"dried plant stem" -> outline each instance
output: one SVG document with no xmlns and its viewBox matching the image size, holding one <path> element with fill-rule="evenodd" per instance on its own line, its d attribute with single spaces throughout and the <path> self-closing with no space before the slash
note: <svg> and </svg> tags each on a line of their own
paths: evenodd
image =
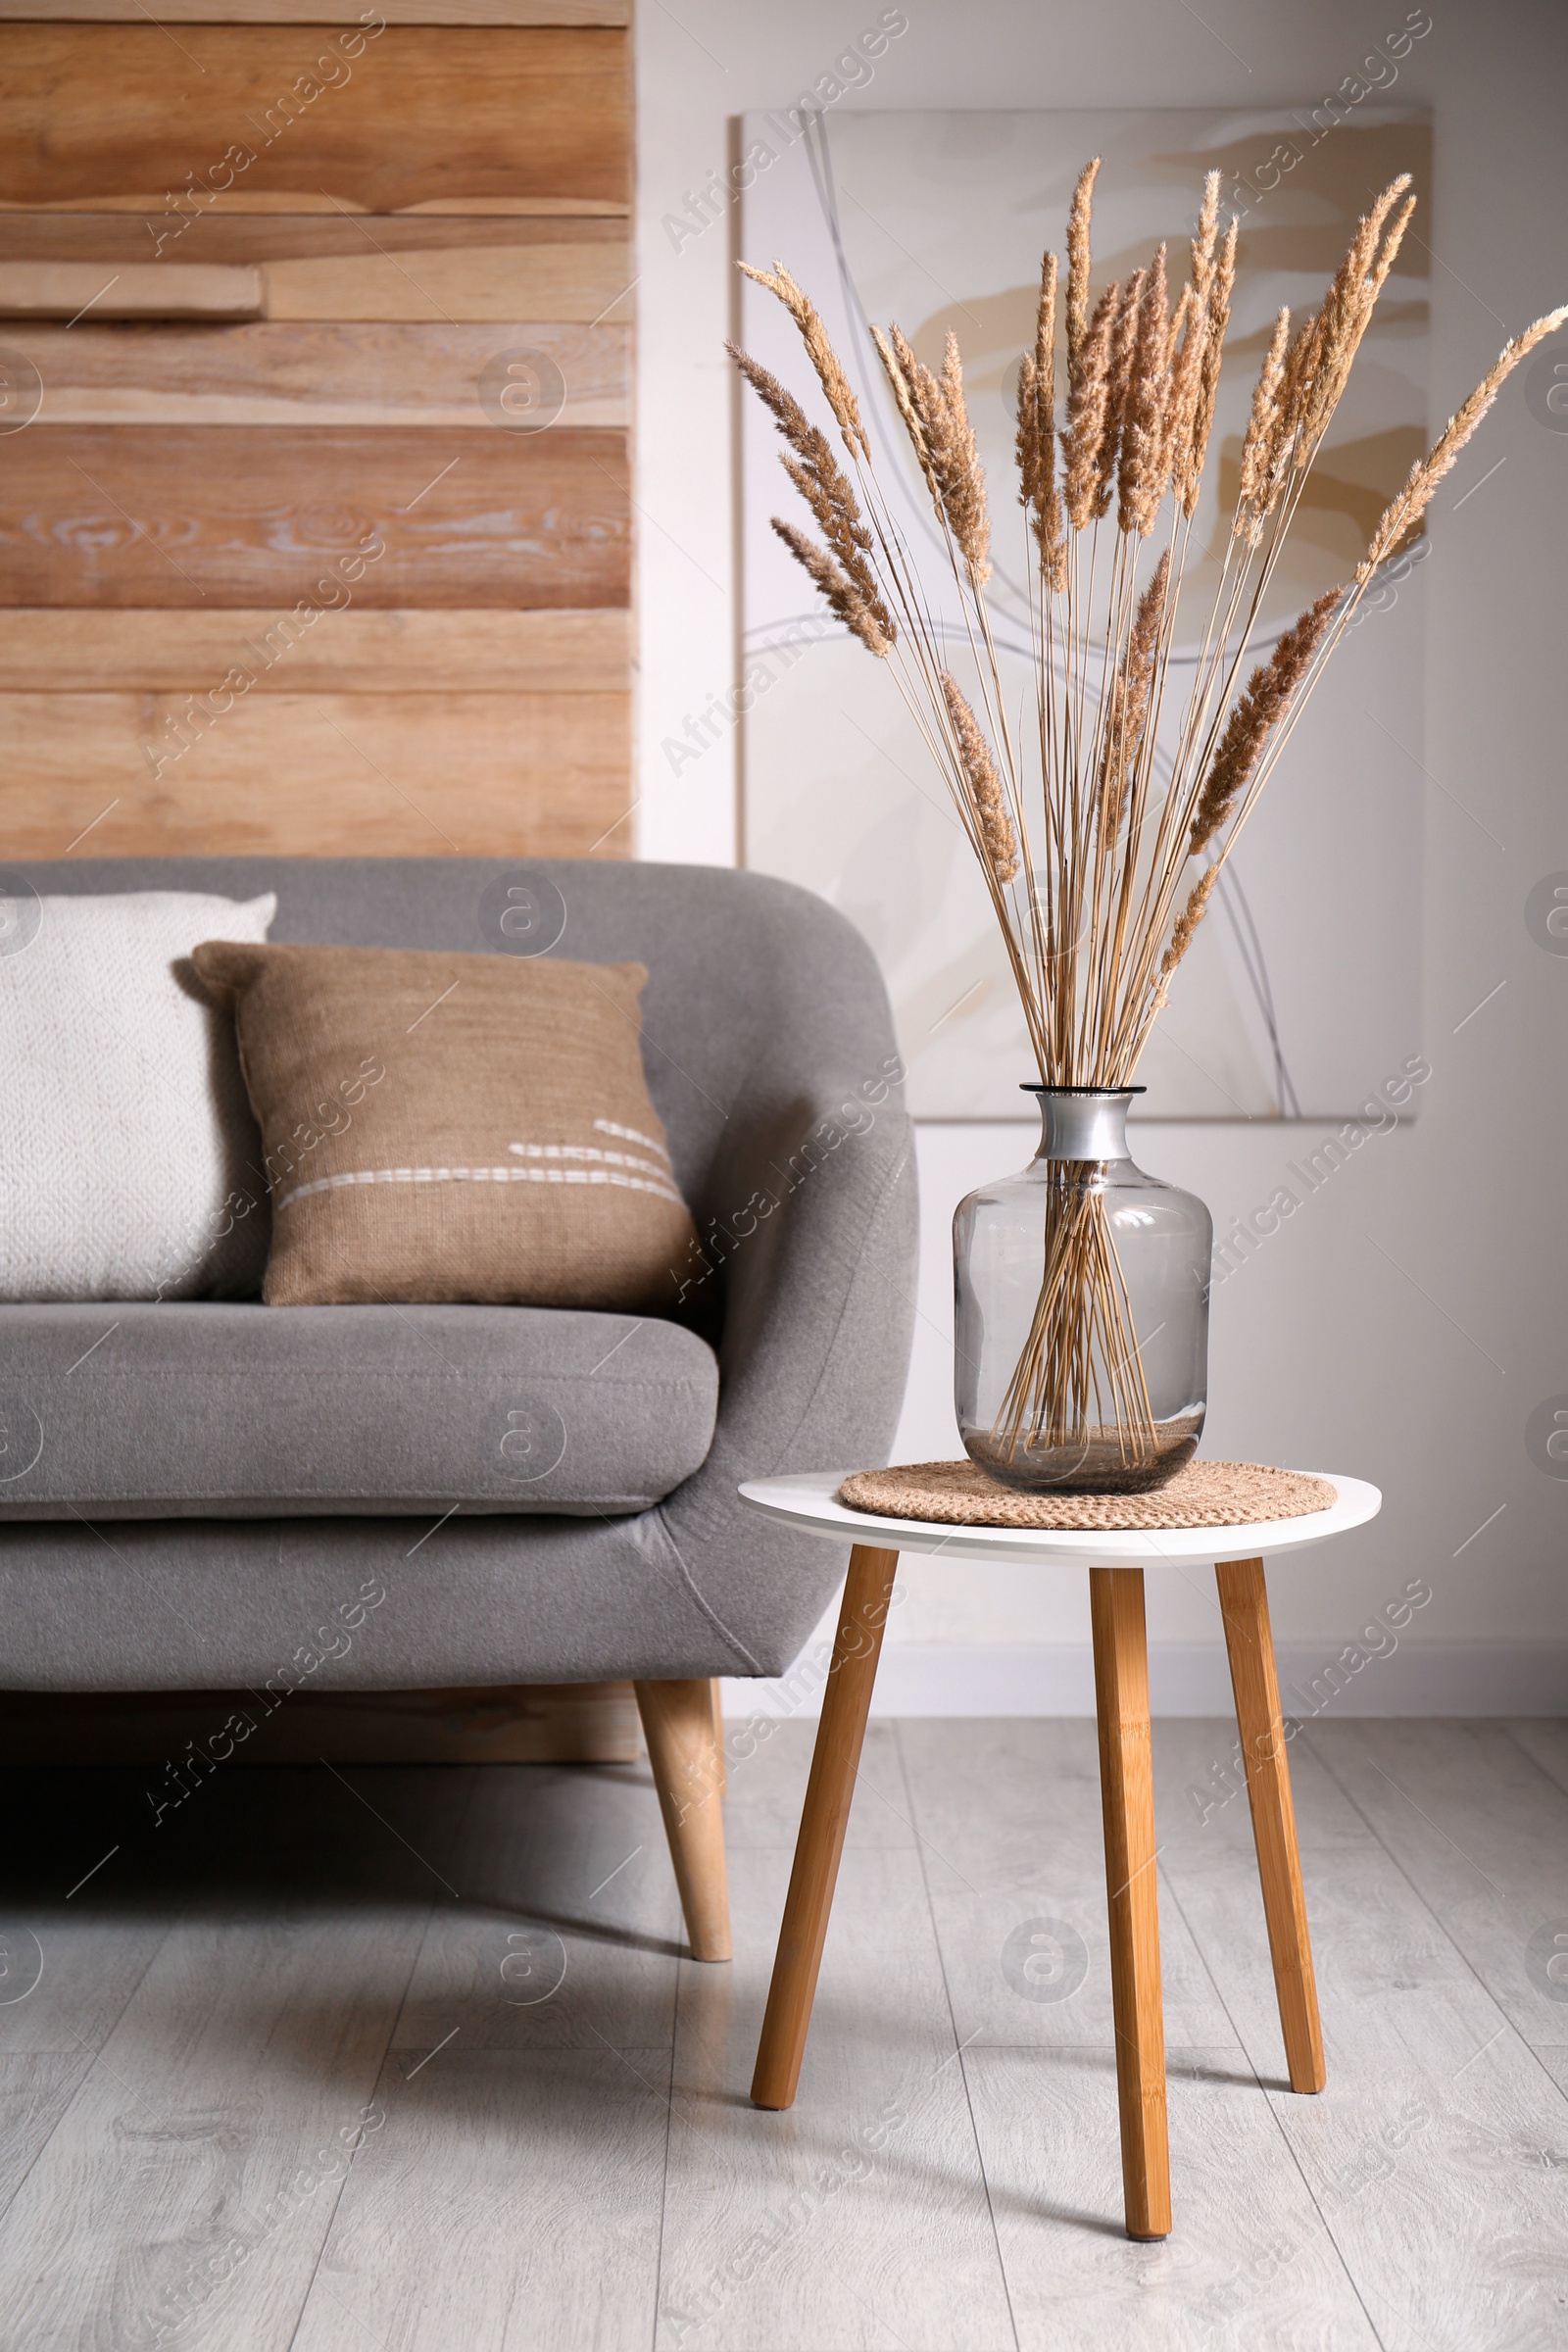
<svg viewBox="0 0 1568 2352">
<path fill-rule="evenodd" d="M 1044 257 L 1033 345 L 1020 366 L 1016 443 L 1036 697 L 1032 726 L 1013 733 L 987 596 L 991 523 L 956 338 L 948 335 L 939 371 L 925 365 L 896 325 L 871 330 L 897 416 L 931 503 L 969 662 L 961 683 L 940 619 L 880 486 L 859 406 L 813 305 L 783 266 L 748 272 L 782 303 L 797 327 L 849 459 L 848 470 L 785 386 L 755 361 L 735 355 L 787 443 L 786 468 L 820 532 L 820 544 L 783 521 L 774 525 L 843 624 L 885 663 L 950 793 L 997 917 L 1044 1085 L 1125 1087 L 1231 855 L 1308 699 L 1378 568 L 1413 530 L 1513 368 L 1568 316 L 1565 305 L 1511 341 L 1385 511 L 1349 589 L 1317 597 L 1273 646 L 1257 647 L 1270 587 L 1321 445 L 1403 237 L 1414 201 L 1401 174 L 1370 205 L 1316 313 L 1295 322 L 1280 313 L 1252 393 L 1234 504 L 1207 611 L 1183 639 L 1198 650 L 1179 700 L 1172 657 L 1235 281 L 1238 224 L 1218 233 L 1218 174 L 1205 180 L 1186 285 L 1171 302 L 1164 250 L 1093 297 L 1090 229 L 1098 158 L 1080 173 L 1067 221 L 1063 402 L 1056 401 L 1057 261 Z M 1153 1443 L 1145 1370 L 1103 1203 L 1084 1170 L 1068 1168 L 1049 1189 L 1041 1295 L 993 1437 L 997 1446 L 1068 1449 L 1112 1427 L 1133 1469 Z M 1173 703 L 1167 774 L 1163 728 L 1168 692 Z"/>
<path fill-rule="evenodd" d="M 1126 1289 L 1101 1192 L 1095 1187 L 1099 1164 L 1060 1160 L 1051 1164 L 1044 1194 L 1043 1276 L 1029 1330 L 990 1434 L 998 1460 L 1013 1464 L 1021 1449 L 1051 1448 L 1083 1458 L 1103 1432 L 1113 1433 L 1122 1468 L 1137 1473 L 1155 1459 L 1157 1438 Z"/>
</svg>

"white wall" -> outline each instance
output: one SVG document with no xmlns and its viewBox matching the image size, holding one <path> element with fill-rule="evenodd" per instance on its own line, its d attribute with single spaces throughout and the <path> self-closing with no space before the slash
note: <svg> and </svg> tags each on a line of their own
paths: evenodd
<svg viewBox="0 0 1568 2352">
<path fill-rule="evenodd" d="M 1288 1674 L 1330 1659 L 1411 1578 L 1433 1593 L 1389 1656 L 1355 1676 L 1345 1709 L 1568 1707 L 1568 1483 L 1544 1476 L 1524 1450 L 1531 1410 L 1568 1386 L 1567 956 L 1548 956 L 1525 931 L 1525 899 L 1540 876 L 1568 866 L 1568 794 L 1560 724 L 1568 437 L 1535 421 L 1517 376 L 1432 514 L 1425 871 L 1408 876 L 1425 913 L 1424 1022 L 1407 1047 L 1433 1063 L 1418 1124 L 1374 1139 L 1214 1297 L 1207 1452 L 1355 1471 L 1385 1490 L 1381 1521 L 1275 1572 L 1274 1621 Z M 734 682 L 733 386 L 720 344 L 730 328 L 731 217 L 674 247 L 662 221 L 728 162 L 729 122 L 746 110 L 789 105 L 882 10 L 879 0 L 681 0 L 679 14 L 646 0 L 639 11 L 639 566 L 642 643 L 640 856 L 729 862 L 736 845 L 733 747 L 721 743 L 672 780 L 661 741 Z M 891 106 L 1314 105 L 1405 18 L 1405 1 L 1204 0 L 1202 21 L 1173 0 L 1041 6 L 1022 0 L 901 0 L 909 23 L 849 104 Z M 1568 294 L 1565 19 L 1556 0 L 1429 0 L 1433 28 L 1406 59 L 1395 96 L 1436 109 L 1434 217 L 1416 224 L 1434 258 L 1433 416 L 1446 415 L 1513 331 Z M 922 1707 L 1086 1703 L 1087 1607 L 1079 1577 L 909 1569 L 882 1678 L 885 1700 Z M 902 1459 L 958 1451 L 949 1405 L 947 1221 L 964 1190 L 1028 1156 L 1023 1128 L 932 1126 L 921 1131 L 923 1240 L 919 1338 L 897 1451 Z M 1315 1127 L 1146 1127 L 1140 1158 L 1208 1200 L 1218 1229 L 1262 1202 Z M 1156 1702 L 1204 1708 L 1223 1697 L 1216 1609 L 1205 1578 L 1150 1579 Z"/>
</svg>

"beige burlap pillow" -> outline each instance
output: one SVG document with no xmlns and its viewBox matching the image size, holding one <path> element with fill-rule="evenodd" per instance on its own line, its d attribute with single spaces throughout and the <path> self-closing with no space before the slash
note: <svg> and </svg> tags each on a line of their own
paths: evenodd
<svg viewBox="0 0 1568 2352">
<path fill-rule="evenodd" d="M 647 1090 L 639 1050 L 642 965 L 330 946 L 246 946 L 213 940 L 193 951 L 203 983 L 234 1004 L 241 1062 L 264 1143 L 273 1229 L 263 1294 L 268 1304 L 454 1300 L 667 1312 L 695 1251 L 695 1236 Z"/>
</svg>

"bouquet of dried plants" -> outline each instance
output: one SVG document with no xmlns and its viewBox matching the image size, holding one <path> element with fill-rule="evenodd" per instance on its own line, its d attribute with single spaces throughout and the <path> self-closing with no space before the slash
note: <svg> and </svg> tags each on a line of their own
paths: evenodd
<svg viewBox="0 0 1568 2352">
<path fill-rule="evenodd" d="M 1414 207 L 1407 174 L 1394 180 L 1361 220 L 1319 310 L 1298 321 L 1281 310 L 1252 392 L 1227 546 L 1207 609 L 1183 638 L 1199 648 L 1184 700 L 1172 682 L 1171 650 L 1211 427 L 1236 269 L 1237 223 L 1219 231 L 1218 172 L 1207 176 L 1186 283 L 1173 303 L 1164 245 L 1124 281 L 1091 292 L 1091 208 L 1098 158 L 1078 177 L 1067 224 L 1065 289 L 1054 252 L 1044 256 L 1034 341 L 1018 374 L 1016 456 L 1026 532 L 1035 697 L 1028 729 L 1009 722 L 988 603 L 991 520 L 953 333 L 939 375 L 921 363 L 897 325 L 871 328 L 877 354 L 931 502 L 967 637 L 966 692 L 876 472 L 861 409 L 811 301 L 784 267 L 743 270 L 784 304 L 800 331 L 849 462 L 775 376 L 745 353 L 732 353 L 788 444 L 782 463 L 819 528 L 820 543 L 781 517 L 772 524 L 840 621 L 890 670 L 949 788 L 997 913 L 1043 1085 L 1125 1088 L 1224 867 L 1301 710 L 1379 565 L 1399 552 L 1514 366 L 1567 317 L 1565 305 L 1510 342 L 1384 512 L 1351 581 L 1315 599 L 1242 682 L 1247 652 L 1287 535 Z M 1149 1404 L 1112 1238 L 1085 1170 L 1067 1162 L 1048 1200 L 1041 1299 L 994 1437 L 1007 1453 L 1114 1427 L 1130 1468 L 1153 1452 Z M 1065 381 L 1057 391 L 1058 305 L 1064 317 Z"/>
</svg>

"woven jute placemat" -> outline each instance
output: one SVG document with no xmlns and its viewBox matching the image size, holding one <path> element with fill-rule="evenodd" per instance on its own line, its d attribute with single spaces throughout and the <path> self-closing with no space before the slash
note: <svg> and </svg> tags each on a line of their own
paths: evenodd
<svg viewBox="0 0 1568 2352">
<path fill-rule="evenodd" d="M 880 1515 L 946 1524 L 1070 1530 L 1152 1530 L 1236 1525 L 1289 1518 L 1327 1509 L 1338 1499 L 1335 1487 L 1321 1478 L 1257 1464 L 1203 1460 L 1189 1461 L 1163 1487 L 1137 1494 L 1023 1493 L 995 1482 L 967 1459 L 897 1466 L 852 1474 L 838 1488 L 838 1499 L 852 1508 Z"/>
</svg>

